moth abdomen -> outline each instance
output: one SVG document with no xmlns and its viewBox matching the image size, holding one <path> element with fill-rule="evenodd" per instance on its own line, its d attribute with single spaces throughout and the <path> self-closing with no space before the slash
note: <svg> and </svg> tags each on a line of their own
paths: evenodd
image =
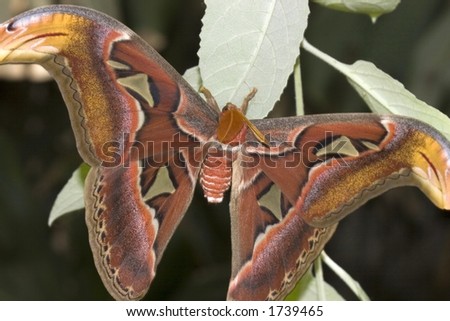
<svg viewBox="0 0 450 321">
<path fill-rule="evenodd" d="M 219 147 L 214 147 L 209 149 L 200 171 L 200 182 L 205 196 L 210 203 L 218 203 L 222 202 L 224 193 L 228 190 L 231 184 L 232 172 L 232 154 L 227 152 Z"/>
</svg>

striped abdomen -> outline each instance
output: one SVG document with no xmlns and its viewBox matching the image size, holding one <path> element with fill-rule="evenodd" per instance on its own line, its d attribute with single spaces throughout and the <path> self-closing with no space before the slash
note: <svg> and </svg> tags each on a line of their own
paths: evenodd
<svg viewBox="0 0 450 321">
<path fill-rule="evenodd" d="M 203 189 L 204 195 L 210 203 L 220 203 L 223 199 L 223 195 L 228 189 L 230 187 L 232 174 L 232 152 L 228 153 L 219 147 L 214 149 L 213 151 L 209 150 L 207 155 L 203 163 L 200 173 L 200 183 Z"/>
</svg>

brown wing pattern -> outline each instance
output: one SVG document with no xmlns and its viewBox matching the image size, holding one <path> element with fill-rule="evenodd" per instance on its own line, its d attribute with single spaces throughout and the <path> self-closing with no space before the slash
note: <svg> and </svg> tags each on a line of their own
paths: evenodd
<svg viewBox="0 0 450 321">
<path fill-rule="evenodd" d="M 314 228 L 307 224 L 302 217 L 300 212 L 292 206 L 277 186 L 261 171 L 235 167 L 232 182 L 233 186 L 230 205 L 232 236 L 232 271 L 227 300 L 270 300 L 283 299 L 295 285 L 321 251 L 334 232 L 336 226 L 331 226 L 327 228 Z"/>
<path fill-rule="evenodd" d="M 173 157 L 158 166 L 149 166 L 151 160 L 133 161 L 126 167 L 121 166 L 112 168 L 102 167 L 92 168 L 87 178 L 85 195 L 87 216 L 86 220 L 88 227 L 91 247 L 93 251 L 95 263 L 105 285 L 110 293 L 117 299 L 140 299 L 146 294 L 156 271 L 156 267 L 168 242 L 191 201 L 198 171 L 187 162 L 182 155 L 177 155 L 178 161 Z"/>
<path fill-rule="evenodd" d="M 247 141 L 234 164 L 233 184 L 231 206 L 233 253 L 232 275 L 228 295 L 230 299 L 270 299 L 283 298 L 322 249 L 331 236 L 338 222 L 354 209 L 370 199 L 391 188 L 401 185 L 413 185 L 419 187 L 438 207 L 450 209 L 448 188 L 450 181 L 448 168 L 450 152 L 450 144 L 434 129 L 416 120 L 395 116 L 378 116 L 370 114 L 349 114 L 345 115 L 320 115 L 301 117 L 258 120 L 253 122 L 271 143 L 270 149 L 262 145 L 248 132 Z"/>
<path fill-rule="evenodd" d="M 86 182 L 86 217 L 94 259 L 105 286 L 115 299 L 140 299 L 145 294 L 154 276 L 157 264 L 170 238 L 190 203 L 200 164 L 193 156 L 200 141 L 209 139 L 214 133 L 219 111 L 210 107 L 157 52 L 124 25 L 105 15 L 90 9 L 72 6 L 49 6 L 29 11 L 16 17 L 0 26 L 0 63 L 40 63 L 53 75 L 60 88 L 68 109 L 81 158 L 92 167 Z"/>
<path fill-rule="evenodd" d="M 299 210 L 306 221 L 314 226 L 323 227 L 336 223 L 361 204 L 387 190 L 400 185 L 413 185 L 419 188 L 440 208 L 450 209 L 448 192 L 450 184 L 448 169 L 450 150 L 449 142 L 439 133 L 431 127 L 417 120 L 396 116 L 380 116 L 369 114 L 344 114 L 342 115 L 317 115 L 298 118 L 266 120 L 254 122 L 263 132 L 271 136 L 274 144 L 283 146 L 281 153 L 279 148 L 273 148 L 269 151 L 253 149 L 248 151 L 259 155 L 262 170 L 282 191 Z M 279 128 L 287 128 L 286 132 L 281 132 Z M 294 177 L 293 181 L 286 177 Z"/>
</svg>

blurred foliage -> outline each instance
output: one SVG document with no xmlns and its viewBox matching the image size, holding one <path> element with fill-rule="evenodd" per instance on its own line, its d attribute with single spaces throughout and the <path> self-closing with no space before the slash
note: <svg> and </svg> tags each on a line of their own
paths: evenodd
<svg viewBox="0 0 450 321">
<path fill-rule="evenodd" d="M 47 225 L 48 215 L 56 195 L 80 163 L 66 109 L 54 82 L 32 82 L 25 73 L 22 81 L 0 81 L 0 258 L 0 300 L 83 300 L 110 299 L 100 280 L 93 263 L 82 212 L 73 213 L 57 220 L 50 229 Z M 389 192 L 373 200 L 343 221 L 327 249 L 330 256 L 358 280 L 372 299 L 385 300 L 450 299 L 450 214 L 437 210 L 417 189 L 401 188 Z M 311 43 L 341 61 L 351 63 L 358 59 L 369 60 L 401 82 L 423 100 L 450 115 L 450 40 L 448 36 L 450 21 L 450 4 L 444 0 L 409 0 L 402 2 L 394 12 L 382 17 L 373 25 L 367 17 L 328 10 L 312 3 L 306 36 Z M 198 192 L 189 210 L 169 245 L 147 298 L 162 300 L 225 299 L 230 271 L 230 238 L 228 206 L 226 200 L 220 205 L 208 205 Z M 123 0 L 81 1 L 57 2 L 85 5 L 115 16 L 144 37 L 180 72 L 197 64 L 197 53 L 204 5 L 201 0 Z M 339 74 L 313 57 L 302 54 L 306 113 L 367 111 L 362 101 Z M 0 0 L 0 17 L 2 21 L 19 12 L 40 5 L 56 2 L 48 0 Z M 291 83 L 273 114 L 278 116 L 294 113 Z M 325 276 L 342 294 L 347 291 L 325 270 Z M 8 72 L 2 66 L 0 73 L 4 79 Z"/>
</svg>

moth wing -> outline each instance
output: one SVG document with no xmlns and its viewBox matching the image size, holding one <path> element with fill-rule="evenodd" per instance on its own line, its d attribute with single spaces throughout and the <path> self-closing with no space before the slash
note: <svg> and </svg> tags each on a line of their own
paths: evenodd
<svg viewBox="0 0 450 321">
<path fill-rule="evenodd" d="M 345 114 L 341 115 L 324 115 L 258 120 L 252 122 L 270 141 L 271 147 L 263 146 L 248 132 L 246 143 L 240 151 L 234 163 L 231 199 L 231 214 L 233 262 L 228 298 L 238 300 L 283 299 L 317 256 L 331 237 L 338 222 L 366 201 L 393 187 L 405 185 L 418 186 L 438 207 L 450 209 L 449 183 L 450 144 L 443 136 L 431 127 L 416 120 L 397 116 L 380 116 L 369 114 Z"/>
</svg>

